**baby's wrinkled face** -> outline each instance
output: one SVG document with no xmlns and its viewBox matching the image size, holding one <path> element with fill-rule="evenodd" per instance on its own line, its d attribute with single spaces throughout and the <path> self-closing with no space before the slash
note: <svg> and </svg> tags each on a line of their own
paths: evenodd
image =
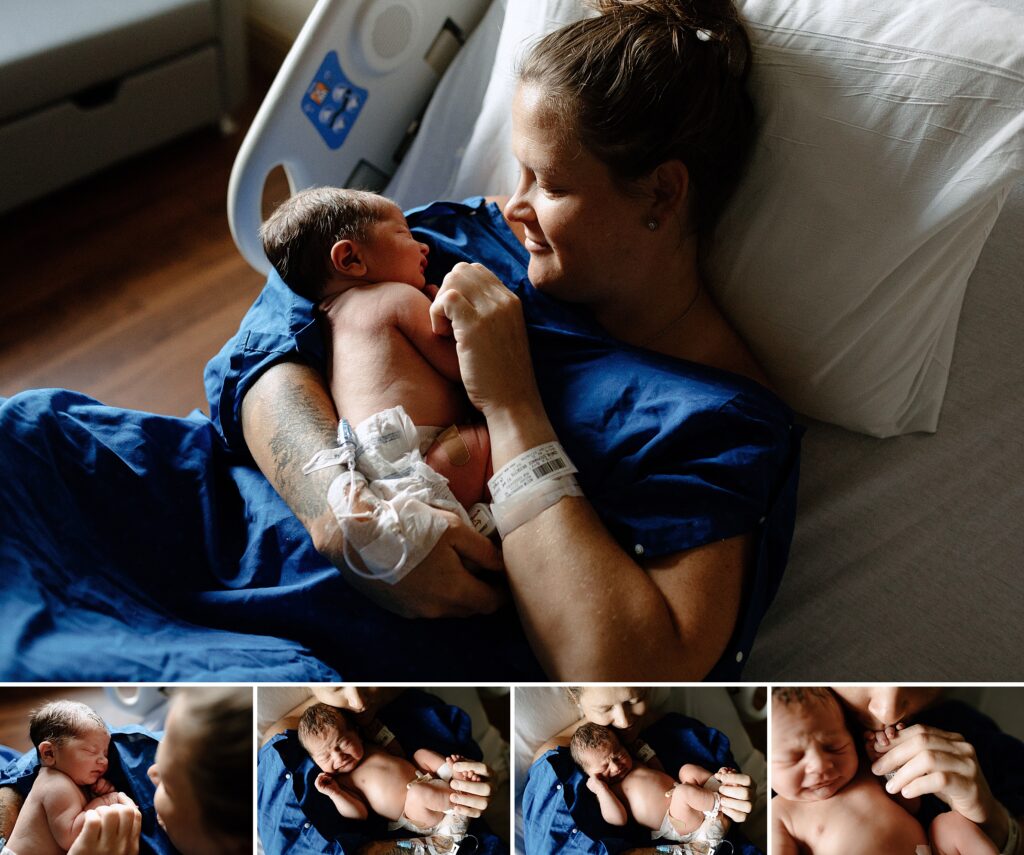
<svg viewBox="0 0 1024 855">
<path fill-rule="evenodd" d="M 604 780 L 617 780 L 623 777 L 631 771 L 633 766 L 632 758 L 616 739 L 609 743 L 599 747 L 588 749 L 582 755 L 582 769 L 587 775 Z"/>
<path fill-rule="evenodd" d="M 68 775 L 78 786 L 92 786 L 107 772 L 110 736 L 106 729 L 96 726 L 81 731 L 78 735 L 54 747 L 54 767 Z"/>
<path fill-rule="evenodd" d="M 833 698 L 817 698 L 804 703 L 775 703 L 773 707 L 772 728 L 772 788 L 783 798 L 800 801 L 817 801 L 830 798 L 855 777 L 859 764 L 853 738 L 846 727 L 838 702 Z"/>
<path fill-rule="evenodd" d="M 352 772 L 363 758 L 364 750 L 361 740 L 354 730 L 343 728 L 341 729 L 331 729 L 318 736 L 313 735 L 306 737 L 305 742 L 311 757 L 321 771 L 331 774 L 342 774 Z"/>
</svg>

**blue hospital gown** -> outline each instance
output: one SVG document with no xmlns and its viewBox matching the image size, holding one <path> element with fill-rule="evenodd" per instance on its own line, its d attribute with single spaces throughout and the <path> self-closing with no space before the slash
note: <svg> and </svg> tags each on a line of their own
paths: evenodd
<svg viewBox="0 0 1024 855">
<path fill-rule="evenodd" d="M 113 408 L 61 389 L 26 392 L 0 402 L 0 456 L 6 475 L 0 494 L 0 587 L 0 679 L 57 680 L 379 680 L 528 681 L 545 679 L 510 606 L 492 617 L 430 621 L 399 619 L 355 592 L 315 551 L 304 529 L 252 462 L 241 434 L 241 399 L 263 371 L 281 361 L 298 360 L 324 371 L 325 341 L 310 305 L 273 276 L 232 337 L 204 373 L 211 414 L 181 419 Z M 439 282 L 456 261 L 480 261 L 496 273 L 522 300 L 542 396 L 562 443 L 580 471 L 580 482 L 606 526 L 626 551 L 654 557 L 746 532 L 754 533 L 757 557 L 734 636 L 710 679 L 735 679 L 781 578 L 793 530 L 800 434 L 790 410 L 773 394 L 742 377 L 628 347 L 610 338 L 579 311 L 535 292 L 526 279 L 528 256 L 495 208 L 478 198 L 462 203 L 436 203 L 408 214 L 415 233 L 431 245 L 429 280 Z"/>
</svg>

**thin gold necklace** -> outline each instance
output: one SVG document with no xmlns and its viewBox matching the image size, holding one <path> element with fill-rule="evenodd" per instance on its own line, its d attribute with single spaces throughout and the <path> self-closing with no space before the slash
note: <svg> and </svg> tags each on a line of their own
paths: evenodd
<svg viewBox="0 0 1024 855">
<path fill-rule="evenodd" d="M 658 339 L 686 318 L 695 306 L 703 290 L 703 279 L 700 279 L 695 294 L 682 312 L 671 320 L 654 334 L 641 342 L 640 347 L 646 347 L 650 344 Z"/>
</svg>

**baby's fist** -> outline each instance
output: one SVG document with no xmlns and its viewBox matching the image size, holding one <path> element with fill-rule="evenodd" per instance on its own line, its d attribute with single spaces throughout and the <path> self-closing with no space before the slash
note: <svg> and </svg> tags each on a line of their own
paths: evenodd
<svg viewBox="0 0 1024 855">
<path fill-rule="evenodd" d="M 323 794 L 327 795 L 338 790 L 339 786 L 331 774 L 322 771 L 316 778 L 314 782 L 316 789 Z"/>
<path fill-rule="evenodd" d="M 594 775 L 589 775 L 586 786 L 594 793 L 597 794 L 608 788 L 606 782 Z"/>
<path fill-rule="evenodd" d="M 113 792 L 115 788 L 106 778 L 101 777 L 92 785 L 92 789 L 94 796 L 102 796 Z"/>
</svg>

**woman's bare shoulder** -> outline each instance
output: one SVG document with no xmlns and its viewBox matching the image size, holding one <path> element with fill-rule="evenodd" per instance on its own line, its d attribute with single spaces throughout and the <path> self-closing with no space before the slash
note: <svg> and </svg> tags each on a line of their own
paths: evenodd
<svg viewBox="0 0 1024 855">
<path fill-rule="evenodd" d="M 542 744 L 534 754 L 533 763 L 549 750 L 564 747 L 568 747 L 575 732 L 583 722 L 582 718 L 553 736 Z"/>
<path fill-rule="evenodd" d="M 307 708 L 319 702 L 315 697 L 310 697 L 295 706 L 263 731 L 261 744 L 270 740 L 273 736 L 291 729 L 296 729 L 302 714 Z"/>
</svg>

